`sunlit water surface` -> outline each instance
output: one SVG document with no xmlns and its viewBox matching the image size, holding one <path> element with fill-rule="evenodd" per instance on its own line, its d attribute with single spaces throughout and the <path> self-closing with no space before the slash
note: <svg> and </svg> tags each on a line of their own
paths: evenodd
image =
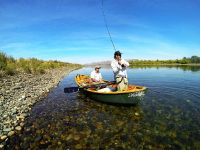
<svg viewBox="0 0 200 150">
<path fill-rule="evenodd" d="M 67 94 L 63 92 L 65 87 L 75 86 L 74 78 L 76 74 L 89 74 L 93 68 L 85 68 L 74 71 L 67 76 L 59 83 L 58 87 L 54 88 L 45 99 L 37 103 L 33 108 L 30 115 L 25 122 L 24 130 L 19 134 L 7 142 L 7 148 L 40 149 L 113 149 L 200 149 L 200 67 L 186 67 L 182 68 L 176 67 L 143 67 L 141 68 L 133 68 L 128 70 L 129 83 L 148 87 L 148 91 L 145 96 L 144 100 L 137 106 L 117 106 L 100 103 L 86 97 L 80 93 L 73 93 Z M 104 78 L 108 80 L 113 80 L 113 74 L 111 69 L 102 68 L 101 71 Z"/>
</svg>

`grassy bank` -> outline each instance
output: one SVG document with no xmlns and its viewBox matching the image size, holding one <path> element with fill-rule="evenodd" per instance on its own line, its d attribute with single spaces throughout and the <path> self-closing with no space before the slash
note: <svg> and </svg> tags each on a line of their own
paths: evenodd
<svg viewBox="0 0 200 150">
<path fill-rule="evenodd" d="M 0 53 L 0 76 L 11 75 L 13 75 L 17 73 L 22 72 L 33 74 L 42 74 L 46 72 L 48 70 L 56 68 L 67 67 L 81 67 L 81 65 L 57 61 L 55 60 L 54 62 L 53 60 L 49 61 L 45 61 L 34 58 L 26 59 L 22 58 L 18 59 L 16 59 L 10 56 L 7 56 L 5 53 L 1 52 Z"/>
<path fill-rule="evenodd" d="M 145 65 L 200 65 L 200 57 L 196 56 L 192 56 L 191 58 L 187 58 L 185 57 L 181 59 L 171 60 L 131 60 L 129 61 L 130 65 L 130 66 Z"/>
</svg>

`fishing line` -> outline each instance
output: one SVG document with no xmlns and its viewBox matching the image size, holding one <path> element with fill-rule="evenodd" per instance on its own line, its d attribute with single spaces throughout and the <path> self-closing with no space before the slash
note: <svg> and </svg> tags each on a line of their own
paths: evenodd
<svg viewBox="0 0 200 150">
<path fill-rule="evenodd" d="M 104 8 L 104 2 L 105 1 L 101 0 L 102 4 L 101 2 L 102 6 L 102 12 L 104 20 L 105 25 L 109 36 L 110 38 L 110 40 L 112 44 L 114 50 L 116 51 L 115 45 L 112 39 L 111 33 L 110 33 L 107 22 L 105 13 Z"/>
</svg>

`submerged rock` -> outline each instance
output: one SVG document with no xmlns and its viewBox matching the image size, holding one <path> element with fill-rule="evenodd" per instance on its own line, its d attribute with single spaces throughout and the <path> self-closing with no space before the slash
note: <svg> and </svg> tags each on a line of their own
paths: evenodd
<svg viewBox="0 0 200 150">
<path fill-rule="evenodd" d="M 0 138 L 2 141 L 6 139 L 8 137 L 5 135 L 1 136 Z"/>
<path fill-rule="evenodd" d="M 22 129 L 22 127 L 20 126 L 18 126 L 14 128 L 18 131 L 21 131 Z"/>
<path fill-rule="evenodd" d="M 12 136 L 16 133 L 14 131 L 10 131 L 8 134 L 8 136 Z"/>
<path fill-rule="evenodd" d="M 79 141 L 80 140 L 80 136 L 78 135 L 74 135 L 74 140 Z"/>
<path fill-rule="evenodd" d="M 135 111 L 135 116 L 139 116 L 140 114 L 136 112 Z"/>
<path fill-rule="evenodd" d="M 3 149 L 4 147 L 4 145 L 0 144 L 0 149 Z"/>
<path fill-rule="evenodd" d="M 77 144 L 76 146 L 75 144 L 75 149 L 82 149 L 82 145 L 81 144 Z"/>
</svg>

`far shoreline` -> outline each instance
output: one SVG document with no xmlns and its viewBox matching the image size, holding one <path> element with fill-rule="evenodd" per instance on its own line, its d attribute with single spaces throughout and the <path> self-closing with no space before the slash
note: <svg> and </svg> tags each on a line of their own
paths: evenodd
<svg viewBox="0 0 200 150">
<path fill-rule="evenodd" d="M 178 66 L 182 67 L 180 66 L 200 66 L 200 64 L 130 64 L 129 68 L 139 66 L 155 66 L 156 68 L 156 66 L 160 67 L 158 66 L 162 67 L 166 66 L 170 66 L 174 67 Z M 104 64 L 98 63 L 99 67 L 100 66 L 103 68 L 105 68 L 109 66 L 110 68 L 110 64 Z M 85 65 L 83 66 L 85 67 L 95 67 L 97 64 L 97 63 L 93 63 L 95 64 Z"/>
<path fill-rule="evenodd" d="M 200 66 L 200 64 L 131 64 L 130 68 L 132 66 Z"/>
</svg>

